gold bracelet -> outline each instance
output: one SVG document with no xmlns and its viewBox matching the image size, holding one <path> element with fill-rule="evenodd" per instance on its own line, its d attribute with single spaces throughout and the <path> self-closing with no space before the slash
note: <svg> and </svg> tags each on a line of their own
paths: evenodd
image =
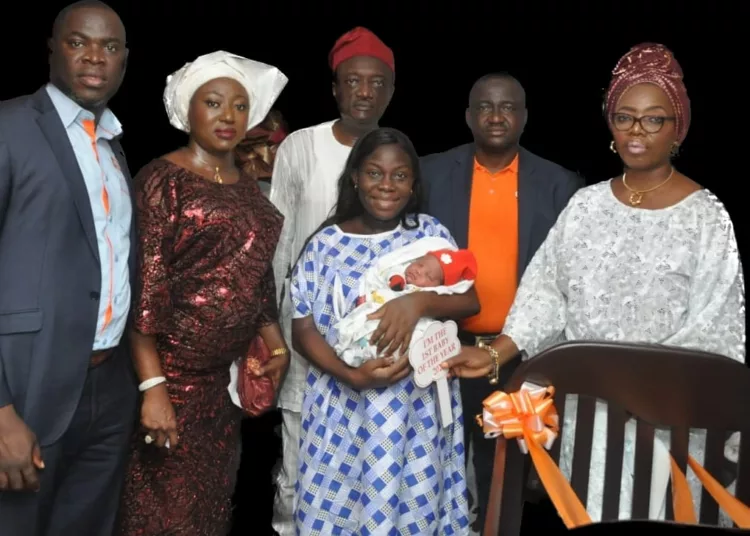
<svg viewBox="0 0 750 536">
<path fill-rule="evenodd" d="M 486 344 L 481 340 L 477 343 L 477 347 L 485 350 L 489 353 L 492 360 L 492 369 L 489 375 L 489 383 L 492 385 L 496 385 L 499 383 L 500 369 L 500 359 L 499 354 L 495 348 L 490 345 Z"/>
<path fill-rule="evenodd" d="M 270 352 L 270 355 L 273 357 L 284 355 L 288 353 L 288 349 L 283 347 L 281 348 L 277 348 Z"/>
</svg>

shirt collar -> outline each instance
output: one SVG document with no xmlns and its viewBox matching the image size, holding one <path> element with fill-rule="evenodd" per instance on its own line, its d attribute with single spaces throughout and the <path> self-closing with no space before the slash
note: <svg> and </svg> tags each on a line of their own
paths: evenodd
<svg viewBox="0 0 750 536">
<path fill-rule="evenodd" d="M 502 169 L 492 174 L 488 169 L 483 166 L 477 161 L 476 156 L 474 159 L 474 171 L 481 171 L 486 173 L 489 175 L 498 175 L 506 173 L 511 173 L 518 174 L 518 169 L 519 155 L 518 152 L 509 165 Z"/>
<path fill-rule="evenodd" d="M 93 119 L 93 114 L 89 111 L 84 109 L 66 95 L 52 83 L 46 84 L 46 90 L 56 109 L 66 129 L 70 128 L 77 120 Z M 122 134 L 122 125 L 110 109 L 106 108 L 102 114 L 97 127 L 97 136 L 103 138 L 110 140 Z"/>
</svg>

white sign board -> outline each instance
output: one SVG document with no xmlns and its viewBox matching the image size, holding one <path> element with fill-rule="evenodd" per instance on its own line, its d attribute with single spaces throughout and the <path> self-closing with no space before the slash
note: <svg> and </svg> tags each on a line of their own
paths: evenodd
<svg viewBox="0 0 750 536">
<path fill-rule="evenodd" d="M 411 346 L 409 360 L 414 371 L 414 381 L 418 387 L 427 388 L 434 382 L 436 386 L 442 425 L 446 427 L 453 422 L 450 394 L 447 381 L 447 371 L 439 367 L 443 362 L 459 354 L 462 349 L 457 335 L 458 331 L 456 323 L 452 321 L 443 322 L 435 321 L 425 331 L 423 337 L 414 341 Z"/>
</svg>

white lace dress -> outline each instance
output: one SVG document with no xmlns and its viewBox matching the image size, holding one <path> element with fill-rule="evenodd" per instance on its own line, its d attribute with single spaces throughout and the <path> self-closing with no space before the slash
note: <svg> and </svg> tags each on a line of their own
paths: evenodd
<svg viewBox="0 0 750 536">
<path fill-rule="evenodd" d="M 731 220 L 722 203 L 709 190 L 696 191 L 677 204 L 661 210 L 636 209 L 622 204 L 613 194 L 610 180 L 580 190 L 574 195 L 526 270 L 503 332 L 531 357 L 548 347 L 564 340 L 593 340 L 655 343 L 713 352 L 741 361 L 745 361 L 745 305 L 741 263 Z M 598 401 L 595 422 L 587 509 L 594 520 L 601 520 L 604 469 L 606 450 L 606 404 Z M 634 456 L 635 428 L 631 421 L 626 428 L 620 511 L 620 519 L 629 518 L 632 502 L 632 472 Z M 570 478 L 575 428 L 576 397 L 570 397 L 566 402 L 560 461 L 561 470 Z M 703 462 L 705 431 L 691 431 L 690 453 L 699 463 Z M 700 485 L 691 471 L 687 471 L 697 509 L 700 504 Z M 664 503 L 652 498 L 651 518 L 663 518 Z M 653 483 L 654 491 L 666 490 L 667 479 Z M 669 445 L 669 431 L 659 430 L 658 437 Z"/>
</svg>

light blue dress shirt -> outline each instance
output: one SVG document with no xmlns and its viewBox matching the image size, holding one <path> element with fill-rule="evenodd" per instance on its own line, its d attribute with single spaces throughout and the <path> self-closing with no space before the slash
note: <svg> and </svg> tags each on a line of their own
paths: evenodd
<svg viewBox="0 0 750 536">
<path fill-rule="evenodd" d="M 101 271 L 100 305 L 93 351 L 112 348 L 118 345 L 125 329 L 131 301 L 129 263 L 132 207 L 128 185 L 109 142 L 122 133 L 121 124 L 109 109 L 105 110 L 95 128 L 94 141 L 86 129 L 86 121 L 93 122 L 94 115 L 73 101 L 52 84 L 48 84 L 46 89 L 64 125 L 78 162 L 89 196 L 97 240 Z"/>
</svg>

